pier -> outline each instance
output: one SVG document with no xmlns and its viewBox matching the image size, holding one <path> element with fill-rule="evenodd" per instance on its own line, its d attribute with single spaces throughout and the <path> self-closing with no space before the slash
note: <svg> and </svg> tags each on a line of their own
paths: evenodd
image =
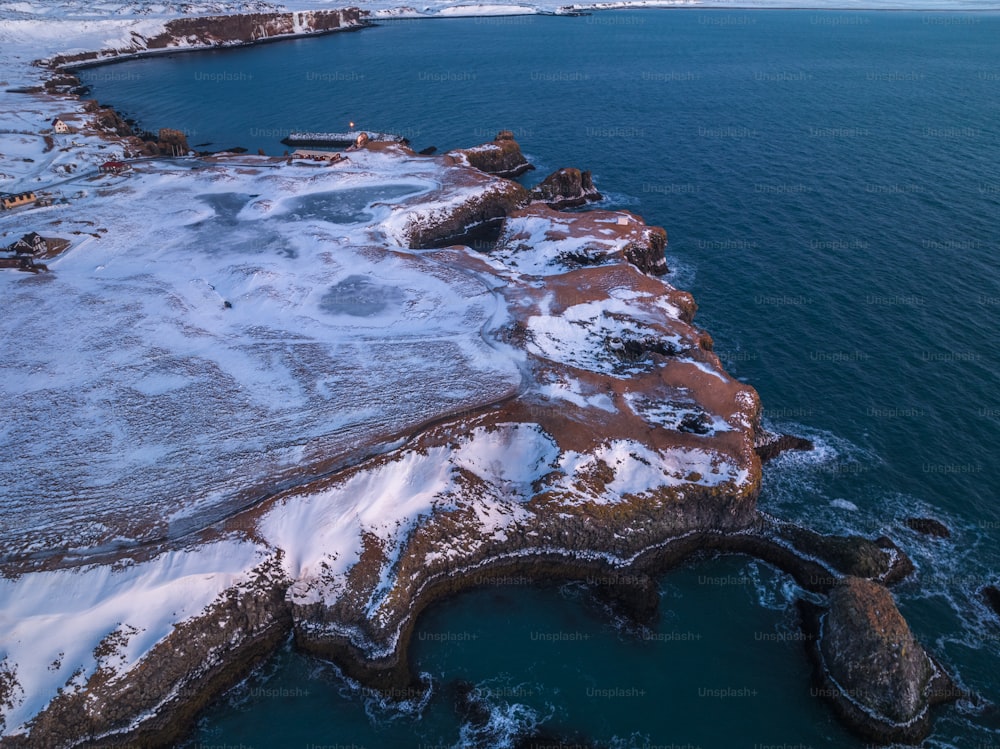
<svg viewBox="0 0 1000 749">
<path fill-rule="evenodd" d="M 402 136 L 391 134 L 360 130 L 336 133 L 298 132 L 291 133 L 280 142 L 290 146 L 309 146 L 316 147 L 325 146 L 344 147 L 353 145 L 362 134 L 367 134 L 369 142 L 378 142 L 407 144 L 408 140 Z"/>
</svg>

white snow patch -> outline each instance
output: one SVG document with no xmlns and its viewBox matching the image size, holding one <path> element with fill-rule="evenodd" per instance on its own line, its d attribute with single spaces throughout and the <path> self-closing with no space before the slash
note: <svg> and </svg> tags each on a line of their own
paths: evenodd
<svg viewBox="0 0 1000 749">
<path fill-rule="evenodd" d="M 644 367 L 641 363 L 629 364 L 621 362 L 608 345 L 618 338 L 656 337 L 681 348 L 681 339 L 678 335 L 664 336 L 643 323 L 654 321 L 647 311 L 622 299 L 611 298 L 571 306 L 558 315 L 548 313 L 543 309 L 540 314 L 529 317 L 526 325 L 532 337 L 526 347 L 537 356 L 568 365 L 605 374 L 621 374 L 625 372 L 641 371 Z"/>
<path fill-rule="evenodd" d="M 473 439 L 463 444 L 451 460 L 454 464 L 470 471 L 487 482 L 516 491 L 527 498 L 530 494 L 530 486 L 536 479 L 552 470 L 559 453 L 558 447 L 552 438 L 536 425 L 517 424 L 503 426 L 491 431 L 480 428 L 473 432 Z"/>
<path fill-rule="evenodd" d="M 643 494 L 665 487 L 676 487 L 689 484 L 716 486 L 730 482 L 737 486 L 744 484 L 749 479 L 749 472 L 736 467 L 720 455 L 709 450 L 674 448 L 667 451 L 656 451 L 632 440 L 615 440 L 607 443 L 592 453 L 584 454 L 568 451 L 560 458 L 560 468 L 568 475 L 559 485 L 570 491 L 575 475 L 590 473 L 600 460 L 614 470 L 614 477 L 601 497 L 595 499 L 589 496 L 581 497 L 581 501 L 595 501 L 599 503 L 616 503 L 625 495 Z"/>
<path fill-rule="evenodd" d="M 226 541 L 207 544 L 191 550 L 168 552 L 149 561 L 118 568 L 102 565 L 29 574 L 15 579 L 0 578 L 0 660 L 6 657 L 8 667 L 14 666 L 24 697 L 5 715 L 8 733 L 14 734 L 25 731 L 25 722 L 35 716 L 78 671 L 77 682 L 93 673 L 98 665 L 93 651 L 109 633 L 120 631 L 131 634 L 126 645 L 115 654 L 109 664 L 120 674 L 133 666 L 183 620 L 201 613 L 219 594 L 244 578 L 245 573 L 261 561 L 261 548 L 247 542 Z"/>
<path fill-rule="evenodd" d="M 553 382 L 539 386 L 536 391 L 550 400 L 565 400 L 581 408 L 595 408 L 612 413 L 617 411 L 610 396 L 604 393 L 596 393 L 588 395 L 582 395 L 580 381 L 574 378 L 570 378 L 566 382 Z"/>
</svg>

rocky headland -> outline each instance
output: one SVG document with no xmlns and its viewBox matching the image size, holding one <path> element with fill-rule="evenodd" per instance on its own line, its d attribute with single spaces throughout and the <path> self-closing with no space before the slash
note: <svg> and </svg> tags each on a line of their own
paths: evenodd
<svg viewBox="0 0 1000 749">
<path fill-rule="evenodd" d="M 187 16 L 168 20 L 159 28 L 147 33 L 137 30 L 130 31 L 127 42 L 113 47 L 56 55 L 48 63 L 58 67 L 72 66 L 77 67 L 145 54 L 203 48 L 241 46 L 307 35 L 357 29 L 369 24 L 368 13 L 355 8 L 325 10 Z"/>
<path fill-rule="evenodd" d="M 802 606 L 808 654 L 836 712 L 857 733 L 877 741 L 919 741 L 931 728 L 931 706 L 960 697 L 940 664 L 914 638 L 889 592 L 913 567 L 891 539 L 825 536 L 771 517 L 757 508 L 763 463 L 786 449 L 810 449 L 808 440 L 767 432 L 757 391 L 726 373 L 707 333 L 695 325 L 696 302 L 665 280 L 667 232 L 624 210 L 560 211 L 599 198 L 588 173 L 566 167 L 530 191 L 509 179 L 531 168 L 511 134 L 503 130 L 493 142 L 431 158 L 399 145 L 368 144 L 328 169 L 305 168 L 276 159 L 207 160 L 198 176 L 153 168 L 89 204 L 95 220 L 114 215 L 108 203 L 126 195 L 157 199 L 170 190 L 174 248 L 204 237 L 204 194 L 251 194 L 232 214 L 265 227 L 311 263 L 308 274 L 334 315 L 349 316 L 336 335 L 377 324 L 412 327 L 413 360 L 441 357 L 440 377 L 484 383 L 459 400 L 435 402 L 432 390 L 414 392 L 430 405 L 402 421 L 350 436 L 367 449 L 351 453 L 325 433 L 290 450 L 287 464 L 258 450 L 236 466 L 272 468 L 280 479 L 248 481 L 239 502 L 214 515 L 194 506 L 183 522 L 148 533 L 149 517 L 107 512 L 91 538 L 69 550 L 55 532 L 41 531 L 16 552 L 5 548 L 3 599 L 12 605 L 0 670 L 0 747 L 170 746 L 188 732 L 196 715 L 284 642 L 336 662 L 349 677 L 398 698 L 422 692 L 407 650 L 418 615 L 438 599 L 501 579 L 588 581 L 595 595 L 642 623 L 657 615 L 656 575 L 698 554 L 747 554 L 785 571 L 821 601 Z M 185 298 L 192 281 L 165 276 L 161 290 L 186 336 L 195 319 L 220 341 L 246 335 L 283 361 L 296 387 L 316 389 L 317 366 L 353 371 L 349 352 L 371 362 L 365 339 L 326 341 L 327 317 L 303 327 L 306 311 L 298 307 L 296 359 L 278 344 L 288 288 L 300 295 L 307 273 L 243 257 L 210 270 L 226 282 L 225 307 L 216 284 Z M 179 19 L 163 33 L 107 54 L 129 54 L 187 43 L 229 45 L 359 24 L 357 10 L 326 13 Z M 417 193 L 381 203 L 350 231 L 321 217 L 284 226 L 282 202 L 347 187 L 407 181 L 427 184 Z M 74 266 L 73 258 L 109 246 L 105 263 L 143 262 L 123 251 L 165 243 L 163 229 L 138 222 L 113 228 L 93 245 L 69 248 L 54 281 L 89 288 L 91 267 Z M 131 403 L 143 410 L 178 384 L 142 381 L 149 399 Z M 145 294 L 176 266 L 149 266 L 140 280 Z M 250 406 L 236 388 L 211 391 L 230 410 Z M 78 608 L 48 591 L 86 591 L 95 604 Z M 95 109 L 107 140 L 123 137 L 112 117 Z M 57 66 L 104 58 L 105 52 L 55 57 Z M 453 329 L 424 330 L 432 305 Z M 37 304 L 36 288 L 17 287 L 26 304 Z M 373 285 L 384 276 L 406 278 L 398 287 Z M 66 222 L 72 207 L 49 214 L 52 222 Z M 452 348 L 429 348 L 431 339 L 457 341 Z M 379 384 L 406 393 L 399 380 Z"/>
</svg>

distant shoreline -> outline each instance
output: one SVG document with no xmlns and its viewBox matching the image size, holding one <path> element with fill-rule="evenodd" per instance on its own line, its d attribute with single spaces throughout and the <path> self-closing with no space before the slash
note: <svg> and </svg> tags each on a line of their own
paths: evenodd
<svg viewBox="0 0 1000 749">
<path fill-rule="evenodd" d="M 538 7 L 509 5 L 511 12 L 495 13 L 444 14 L 440 12 L 397 16 L 389 15 L 400 8 L 373 11 L 360 8 L 361 23 L 344 27 L 307 32 L 277 35 L 227 44 L 210 44 L 121 52 L 109 49 L 84 52 L 79 55 L 108 54 L 102 58 L 73 61 L 62 55 L 37 62 L 65 72 L 94 68 L 135 59 L 192 52 L 238 49 L 276 42 L 305 39 L 343 32 L 354 32 L 388 23 L 433 20 L 454 20 L 533 17 L 537 16 L 573 18 L 615 12 L 656 11 L 705 11 L 709 12 L 784 11 L 826 13 L 940 13 L 970 15 L 985 14 L 1000 14 L 1000 6 L 984 8 L 960 8 L 938 7 L 933 8 L 822 6 L 794 5 L 785 6 L 757 5 L 645 5 L 636 3 L 617 7 L 565 6 L 566 12 L 553 11 Z M 210 18 L 214 16 L 207 15 L 187 18 Z M 350 7 L 330 10 L 348 11 Z M 248 14 L 233 14 L 232 18 Z"/>
</svg>

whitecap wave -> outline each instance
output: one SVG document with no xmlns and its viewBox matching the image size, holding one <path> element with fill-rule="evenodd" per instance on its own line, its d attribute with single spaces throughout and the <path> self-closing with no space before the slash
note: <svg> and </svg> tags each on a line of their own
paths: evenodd
<svg viewBox="0 0 1000 749">
<path fill-rule="evenodd" d="M 487 746 L 502 749 L 515 746 L 519 740 L 537 731 L 541 725 L 552 718 L 555 713 L 555 707 L 547 704 L 544 712 L 516 700 L 520 696 L 528 697 L 540 694 L 541 686 L 525 682 L 513 685 L 505 678 L 494 678 L 476 684 L 468 698 L 489 715 L 485 722 L 463 722 L 460 728 L 458 741 L 453 749 L 476 749 Z M 514 696 L 514 700 L 508 698 Z"/>
</svg>

